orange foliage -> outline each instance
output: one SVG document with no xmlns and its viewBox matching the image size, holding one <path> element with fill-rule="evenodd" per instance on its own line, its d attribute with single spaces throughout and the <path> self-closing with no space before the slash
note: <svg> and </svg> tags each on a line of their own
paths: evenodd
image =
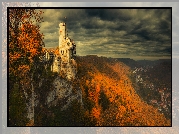
<svg viewBox="0 0 179 134">
<path fill-rule="evenodd" d="M 55 54 L 58 55 L 59 55 L 59 48 L 57 47 L 54 51 Z"/>
<path fill-rule="evenodd" d="M 170 125 L 170 121 L 168 120 L 153 107 L 149 105 L 142 101 L 135 91 L 132 85 L 132 83 L 128 77 L 128 74 L 130 70 L 130 68 L 122 63 L 119 62 L 113 65 L 107 64 L 113 71 L 117 73 L 120 78 L 121 79 L 114 79 L 103 73 L 102 73 L 94 67 L 94 69 L 92 73 L 90 70 L 91 66 L 94 66 L 87 63 L 85 64 L 88 74 L 91 78 L 92 79 L 83 79 L 87 77 L 82 78 L 85 82 L 85 85 L 88 86 L 88 98 L 95 103 L 95 107 L 93 107 L 91 112 L 93 116 L 97 119 L 101 118 L 103 121 L 101 119 L 101 124 L 109 126 L 109 125 L 116 126 L 131 126 L 129 125 L 136 126 L 161 126 Z M 100 91 L 104 91 L 108 99 L 111 103 L 111 107 L 105 111 L 102 111 L 100 108 L 99 101 L 99 97 Z"/>
<path fill-rule="evenodd" d="M 98 106 L 97 108 L 95 107 L 91 109 L 93 110 L 91 112 L 92 116 L 94 116 L 98 121 L 100 118 L 100 114 L 101 110 Z"/>
<path fill-rule="evenodd" d="M 25 73 L 30 70 L 30 66 L 33 64 L 35 57 L 39 57 L 42 52 L 43 41 L 42 40 L 44 36 L 41 32 L 40 34 L 39 26 L 34 24 L 32 20 L 31 22 L 31 18 L 35 18 L 36 23 L 41 23 L 43 19 L 39 16 L 42 14 L 42 10 L 38 11 L 34 9 L 10 9 L 9 12 L 9 45 L 9 67 L 10 73 L 14 73 L 16 75 L 20 75 L 23 73 Z M 25 72 L 22 71 L 27 71 Z"/>
</svg>

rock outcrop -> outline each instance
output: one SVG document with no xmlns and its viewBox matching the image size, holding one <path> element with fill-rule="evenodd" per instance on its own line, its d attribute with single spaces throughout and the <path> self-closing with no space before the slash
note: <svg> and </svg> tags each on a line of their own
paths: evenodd
<svg viewBox="0 0 179 134">
<path fill-rule="evenodd" d="M 78 100 L 82 105 L 82 94 L 80 89 L 76 90 L 76 92 L 73 92 L 74 89 L 72 85 L 72 82 L 65 79 L 59 76 L 54 80 L 53 84 L 54 88 L 54 90 L 50 91 L 47 97 L 46 103 L 48 106 L 48 107 L 52 106 L 56 106 L 59 105 L 61 109 L 61 110 L 65 110 L 71 103 L 74 100 Z"/>
</svg>

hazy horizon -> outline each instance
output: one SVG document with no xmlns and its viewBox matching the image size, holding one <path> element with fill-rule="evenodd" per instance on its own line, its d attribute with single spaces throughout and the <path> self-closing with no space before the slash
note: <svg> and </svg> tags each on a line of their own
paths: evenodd
<svg viewBox="0 0 179 134">
<path fill-rule="evenodd" d="M 84 56 L 93 55 L 97 55 L 99 57 L 114 58 L 129 58 L 137 61 L 140 60 L 148 60 L 153 61 L 163 59 L 170 59 L 170 60 L 173 58 L 169 57 L 126 57 L 128 56 L 124 57 L 125 56 L 121 57 L 112 57 L 105 55 L 106 56 L 96 54 L 92 54 L 80 55 L 77 54 L 77 56 Z M 44 47 L 47 49 L 52 49 L 57 47 L 58 46 L 54 47 Z"/>
</svg>

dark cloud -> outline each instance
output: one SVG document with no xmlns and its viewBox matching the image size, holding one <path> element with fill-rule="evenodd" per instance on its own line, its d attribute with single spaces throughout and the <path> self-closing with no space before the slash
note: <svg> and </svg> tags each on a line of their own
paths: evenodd
<svg viewBox="0 0 179 134">
<path fill-rule="evenodd" d="M 81 55 L 94 54 L 101 56 L 112 57 L 130 57 L 141 56 L 141 58 L 149 56 L 156 56 L 156 59 L 165 56 L 171 57 L 171 9 L 46 9 L 44 15 L 44 23 L 41 24 L 41 30 L 45 35 L 45 43 L 47 47 L 58 47 L 58 38 L 59 22 L 66 22 L 67 26 L 68 36 L 76 42 L 77 46 L 77 55 Z M 63 18 L 67 16 L 67 19 Z"/>
</svg>

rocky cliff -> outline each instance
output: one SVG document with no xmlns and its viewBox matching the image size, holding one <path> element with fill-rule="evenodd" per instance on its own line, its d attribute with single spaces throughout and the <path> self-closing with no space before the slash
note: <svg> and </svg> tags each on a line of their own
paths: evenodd
<svg viewBox="0 0 179 134">
<path fill-rule="evenodd" d="M 59 76 L 57 76 L 55 80 L 53 82 L 53 88 L 54 86 L 53 90 L 49 92 L 46 100 L 46 103 L 48 107 L 52 106 L 56 106 L 59 105 L 61 110 L 65 110 L 70 105 L 73 100 L 78 100 L 82 105 L 82 94 L 80 89 L 76 90 L 76 92 L 73 92 L 74 89 L 72 81 L 68 81 L 68 80 L 63 78 Z"/>
</svg>

